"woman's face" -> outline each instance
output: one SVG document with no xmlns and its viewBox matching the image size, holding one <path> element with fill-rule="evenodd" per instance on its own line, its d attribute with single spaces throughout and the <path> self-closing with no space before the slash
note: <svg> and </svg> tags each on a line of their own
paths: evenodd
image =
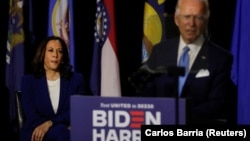
<svg viewBox="0 0 250 141">
<path fill-rule="evenodd" d="M 57 40 L 51 40 L 47 43 L 45 51 L 44 63 L 44 67 L 46 71 L 51 71 L 49 70 L 55 71 L 59 71 L 60 64 L 62 63 L 63 53 L 62 47 L 59 41 Z"/>
</svg>

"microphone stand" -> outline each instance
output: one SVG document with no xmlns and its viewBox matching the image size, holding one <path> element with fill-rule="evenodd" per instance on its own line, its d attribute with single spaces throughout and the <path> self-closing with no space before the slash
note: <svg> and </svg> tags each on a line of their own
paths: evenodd
<svg viewBox="0 0 250 141">
<path fill-rule="evenodd" d="M 184 67 L 180 67 L 172 66 L 173 67 L 168 67 L 168 75 L 174 78 L 174 83 L 175 89 L 174 87 L 175 103 L 175 124 L 178 125 L 179 125 L 179 96 L 178 89 L 179 81 L 178 83 L 179 79 L 178 80 L 179 76 L 183 76 L 185 73 L 185 69 Z"/>
<path fill-rule="evenodd" d="M 178 87 L 179 83 L 178 80 L 179 76 L 183 76 L 185 73 L 185 68 L 183 67 L 171 66 L 167 68 L 162 67 L 158 67 L 158 68 L 154 70 L 150 69 L 147 65 L 143 65 L 140 69 L 129 78 L 129 80 L 134 87 L 135 87 L 138 93 L 143 92 L 143 88 L 144 89 L 147 82 L 157 75 L 161 75 L 166 74 L 169 76 L 174 78 L 174 83 L 175 89 L 174 87 L 175 103 L 175 119 L 176 125 L 179 125 L 179 100 Z"/>
</svg>

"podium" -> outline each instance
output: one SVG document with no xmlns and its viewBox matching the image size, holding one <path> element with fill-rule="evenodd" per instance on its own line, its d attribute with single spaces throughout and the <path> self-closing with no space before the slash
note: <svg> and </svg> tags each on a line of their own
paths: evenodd
<svg viewBox="0 0 250 141">
<path fill-rule="evenodd" d="M 140 129 L 141 125 L 175 125 L 177 120 L 176 115 L 176 111 L 178 111 L 178 124 L 182 125 L 186 125 L 186 100 L 181 98 L 178 101 L 179 107 L 178 105 L 179 110 L 176 110 L 176 98 L 156 98 L 134 97 L 110 97 L 88 96 L 72 95 L 70 101 L 70 111 L 71 133 L 71 141 L 80 141 L 84 140 L 88 141 L 117 140 L 140 140 Z"/>
</svg>

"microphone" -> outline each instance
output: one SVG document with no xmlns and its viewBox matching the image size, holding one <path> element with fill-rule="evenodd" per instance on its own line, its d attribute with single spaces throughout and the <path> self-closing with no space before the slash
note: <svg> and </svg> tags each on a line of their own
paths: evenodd
<svg viewBox="0 0 250 141">
<path fill-rule="evenodd" d="M 170 76 L 181 76 L 185 75 L 185 69 L 184 67 L 170 66 L 166 68 L 167 67 L 160 66 L 155 69 L 148 68 L 150 67 L 146 64 L 142 66 L 141 66 L 137 72 L 138 73 L 147 73 L 153 75 L 159 75 L 166 74 Z"/>
<path fill-rule="evenodd" d="M 167 75 L 173 77 L 183 76 L 185 73 L 185 69 L 184 67 L 170 66 L 166 68 L 167 67 L 160 66 L 155 69 L 151 69 L 147 64 L 144 64 L 135 72 L 128 78 L 128 80 L 132 85 L 132 86 L 136 88 L 142 86 L 143 86 L 148 82 L 154 78 L 161 75 Z"/>
<path fill-rule="evenodd" d="M 152 69 L 146 64 L 145 64 L 141 66 L 137 71 L 133 73 L 131 77 L 129 79 L 130 82 L 133 83 L 143 83 L 143 84 L 149 81 L 155 77 L 158 76 L 162 75 L 167 73 L 166 69 L 163 67 L 159 67 L 156 69 Z"/>
<path fill-rule="evenodd" d="M 152 75 L 157 75 L 166 74 L 168 72 L 165 67 L 159 66 L 161 67 L 158 67 L 155 69 L 148 68 L 150 67 L 146 64 L 145 64 L 143 65 L 138 69 L 137 73 L 140 73 L 138 74 L 142 73 L 146 73 Z"/>
</svg>

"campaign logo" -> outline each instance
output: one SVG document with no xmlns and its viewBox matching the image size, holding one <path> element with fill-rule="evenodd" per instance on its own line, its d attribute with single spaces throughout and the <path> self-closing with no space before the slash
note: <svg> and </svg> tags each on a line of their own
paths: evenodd
<svg viewBox="0 0 250 141">
<path fill-rule="evenodd" d="M 148 109 L 138 108 L 138 105 L 134 105 L 126 106 L 130 108 L 120 108 L 122 107 L 116 108 L 112 108 L 109 104 L 109 109 L 101 109 L 93 110 L 92 113 L 92 140 L 95 141 L 128 141 L 140 141 L 141 139 L 141 135 L 140 131 L 141 125 L 160 125 L 161 123 L 161 112 Z"/>
</svg>

